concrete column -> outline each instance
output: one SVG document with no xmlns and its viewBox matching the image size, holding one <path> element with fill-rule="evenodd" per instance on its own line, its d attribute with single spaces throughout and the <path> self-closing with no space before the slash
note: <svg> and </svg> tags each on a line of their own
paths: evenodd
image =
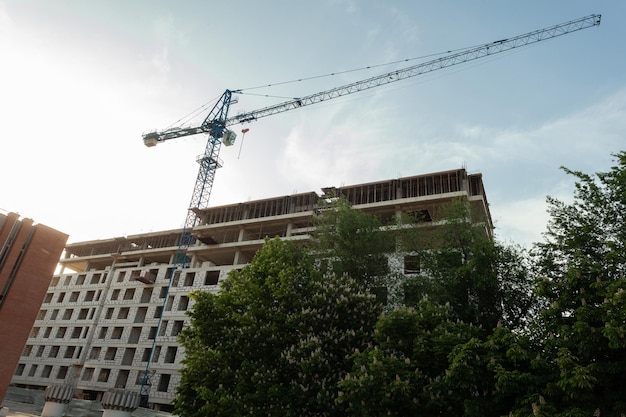
<svg viewBox="0 0 626 417">
<path fill-rule="evenodd" d="M 101 401 L 104 411 L 102 417 L 131 417 L 132 412 L 136 410 L 139 407 L 140 397 L 138 392 L 131 391 L 120 389 L 113 389 L 115 390 L 110 390 L 104 393 Z"/>
<path fill-rule="evenodd" d="M 67 404 L 71 401 L 73 394 L 73 386 L 65 384 L 61 384 L 59 385 L 51 385 L 46 388 L 44 396 L 45 403 L 40 417 L 59 417 L 63 416 Z"/>
</svg>

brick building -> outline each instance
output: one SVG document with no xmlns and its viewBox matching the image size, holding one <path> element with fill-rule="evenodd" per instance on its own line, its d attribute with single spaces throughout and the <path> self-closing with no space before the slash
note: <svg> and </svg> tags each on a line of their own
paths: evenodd
<svg viewBox="0 0 626 417">
<path fill-rule="evenodd" d="M 12 375 L 19 361 L 36 319 L 49 286 L 57 264 L 67 240 L 67 235 L 41 224 L 36 224 L 30 219 L 21 219 L 17 213 L 0 214 L 0 364 L 0 405 L 3 400 Z"/>
</svg>

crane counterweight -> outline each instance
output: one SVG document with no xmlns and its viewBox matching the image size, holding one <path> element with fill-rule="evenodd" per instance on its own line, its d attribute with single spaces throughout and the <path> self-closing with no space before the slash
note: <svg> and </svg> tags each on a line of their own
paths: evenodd
<svg viewBox="0 0 626 417">
<path fill-rule="evenodd" d="M 158 143 L 158 136 L 155 132 L 143 136 L 144 145 L 147 147 L 152 147 L 157 145 Z"/>
</svg>

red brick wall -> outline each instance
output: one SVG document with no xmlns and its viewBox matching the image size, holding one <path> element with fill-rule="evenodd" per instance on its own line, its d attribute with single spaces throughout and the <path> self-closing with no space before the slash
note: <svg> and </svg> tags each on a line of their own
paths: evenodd
<svg viewBox="0 0 626 417">
<path fill-rule="evenodd" d="M 0 301 L 0 405 L 3 399 L 48 288 L 52 276 L 67 241 L 67 235 L 41 224 L 34 225 L 31 219 L 19 219 L 18 215 L 11 213 L 5 217 L 4 222 L 0 221 L 0 295 L 5 294 Z M 11 230 L 16 223 L 20 226 L 19 231 L 14 238 L 10 239 Z"/>
</svg>

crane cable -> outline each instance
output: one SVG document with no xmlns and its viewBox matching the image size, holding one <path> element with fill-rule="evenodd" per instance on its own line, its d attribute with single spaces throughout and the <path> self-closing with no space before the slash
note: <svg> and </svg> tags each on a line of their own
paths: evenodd
<svg viewBox="0 0 626 417">
<path fill-rule="evenodd" d="M 355 72 L 377 68 L 392 65 L 425 59 L 441 55 L 454 53 L 474 48 L 483 44 L 472 46 L 458 49 L 435 53 L 427 55 L 399 60 L 381 64 L 372 65 L 364 67 L 320 75 L 280 82 L 235 90 L 239 93 L 246 94 L 245 91 L 250 90 L 264 88 L 293 83 L 328 77 L 338 75 Z"/>
<path fill-rule="evenodd" d="M 319 75 L 268 84 L 233 90 L 240 94 L 252 95 L 272 98 L 291 99 L 294 97 L 279 96 L 263 94 L 247 93 L 245 91 L 277 86 L 323 78 L 382 67 L 392 65 L 430 58 L 441 55 L 454 53 L 474 48 L 483 44 L 472 46 L 425 55 L 418 57 L 404 59 L 381 64 L 377 64 L 348 70 Z M 176 121 L 168 127 L 172 127 L 179 124 L 183 121 L 188 121 L 202 113 L 216 102 L 222 96 L 218 96 L 187 114 Z"/>
<path fill-rule="evenodd" d="M 420 60 L 447 54 L 451 54 L 468 50 L 484 45 L 482 43 L 471 46 L 410 58 L 393 61 L 386 63 L 372 65 L 348 70 L 330 73 L 285 81 L 233 90 L 232 91 L 242 95 L 257 96 L 269 98 L 287 99 L 288 100 L 294 99 L 294 97 L 254 93 L 248 93 L 247 91 L 301 82 L 361 71 Z M 216 97 L 172 123 L 169 127 L 174 127 L 185 121 L 189 122 L 205 112 L 205 110 L 214 105 L 221 96 Z"/>
</svg>

